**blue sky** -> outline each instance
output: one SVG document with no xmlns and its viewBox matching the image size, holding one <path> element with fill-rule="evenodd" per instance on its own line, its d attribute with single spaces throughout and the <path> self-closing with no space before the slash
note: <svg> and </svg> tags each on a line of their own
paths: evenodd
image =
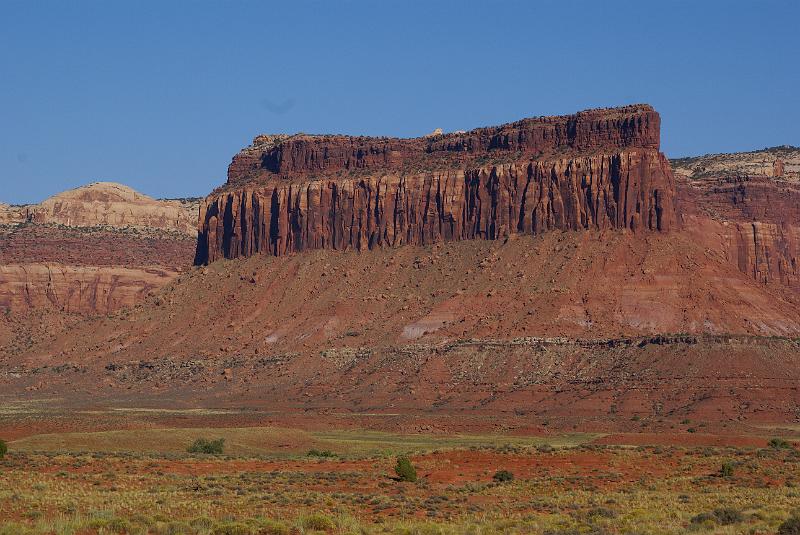
<svg viewBox="0 0 800 535">
<path fill-rule="evenodd" d="M 37 202 L 56 192 L 96 180 L 120 181 L 156 197 L 203 196 L 224 181 L 229 159 L 258 133 L 292 132 L 419 136 L 440 127 L 448 131 L 502 123 L 530 116 L 568 113 L 586 108 L 648 101 L 662 114 L 662 149 L 670 156 L 757 149 L 778 144 L 800 145 L 800 50 L 798 1 L 634 1 L 376 2 L 110 1 L 49 2 L 1 0 L 0 15 L 0 202 Z"/>
</svg>

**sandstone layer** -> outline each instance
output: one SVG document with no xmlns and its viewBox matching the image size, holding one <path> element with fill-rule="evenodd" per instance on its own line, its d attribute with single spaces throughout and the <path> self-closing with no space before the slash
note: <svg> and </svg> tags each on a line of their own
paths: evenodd
<svg viewBox="0 0 800 535">
<path fill-rule="evenodd" d="M 513 234 L 536 234 L 550 230 L 608 229 L 669 230 L 675 222 L 674 183 L 667 159 L 659 152 L 660 118 L 650 106 L 641 105 L 583 112 L 570 116 L 537 118 L 468 132 L 406 139 L 335 136 L 258 136 L 252 145 L 235 156 L 229 168 L 227 185 L 209 196 L 201 207 L 196 263 L 261 254 L 281 255 L 311 249 L 360 250 L 409 244 L 426 245 L 446 241 L 505 238 Z"/>
<path fill-rule="evenodd" d="M 754 152 L 680 159 L 672 161 L 677 177 L 677 193 L 681 227 L 696 240 L 717 251 L 724 256 L 743 273 L 764 284 L 781 284 L 800 291 L 800 179 L 800 150 L 788 146 Z"/>
<path fill-rule="evenodd" d="M 15 332 L 0 336 L 0 391 L 20 399 L 66 397 L 77 403 L 184 404 L 188 406 L 268 407 L 270 411 L 372 414 L 378 413 L 468 415 L 481 413 L 500 423 L 510 419 L 578 424 L 582 418 L 629 423 L 635 413 L 675 422 L 688 418 L 720 422 L 794 422 L 800 409 L 800 294 L 795 287 L 797 202 L 791 157 L 783 155 L 757 169 L 772 169 L 772 175 L 700 171 L 679 175 L 678 184 L 658 147 L 658 116 L 648 105 L 521 121 L 494 128 L 406 140 L 336 136 L 261 136 L 232 160 L 227 184 L 211 194 L 201 206 L 196 261 L 203 266 L 181 273 L 171 284 L 126 310 L 46 329 L 10 322 Z"/>
<path fill-rule="evenodd" d="M 174 279 L 180 272 L 174 268 L 151 267 L 93 266 L 74 266 L 58 264 L 30 263 L 0 265 L 0 309 L 15 311 L 43 308 L 50 308 L 68 313 L 108 314 L 121 308 L 141 302 L 147 295 Z"/>
<path fill-rule="evenodd" d="M 681 158 L 676 158 L 671 160 L 675 174 L 679 176 L 684 176 L 692 180 L 699 180 L 706 178 L 762 176 L 796 182 L 800 180 L 800 148 L 789 145 L 785 145 L 747 152 L 711 154 Z"/>
<path fill-rule="evenodd" d="M 157 229 L 195 236 L 199 199 L 156 200 L 121 184 L 109 182 L 97 182 L 57 194 L 38 204 L 10 206 L 0 204 L 0 224 L 24 223 L 53 224 L 71 227 L 97 227 Z"/>
<path fill-rule="evenodd" d="M 150 293 L 175 278 L 182 269 L 191 265 L 195 245 L 192 218 L 196 218 L 196 201 L 157 201 L 119 184 L 97 183 L 51 197 L 39 205 L 4 206 L 0 212 L 0 310 L 23 314 L 43 309 L 73 314 L 105 314 L 140 302 Z"/>
</svg>

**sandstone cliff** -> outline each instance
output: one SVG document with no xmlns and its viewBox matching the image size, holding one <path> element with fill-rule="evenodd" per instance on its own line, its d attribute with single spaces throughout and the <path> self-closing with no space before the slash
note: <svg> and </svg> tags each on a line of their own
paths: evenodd
<svg viewBox="0 0 800 535">
<path fill-rule="evenodd" d="M 0 205 L 0 309 L 20 313 L 42 309 L 85 314 L 105 314 L 140 302 L 150 293 L 175 278 L 183 267 L 190 265 L 195 246 L 197 201 L 161 201 L 150 198 L 120 184 L 96 183 L 56 195 L 37 205 L 17 206 Z"/>
<path fill-rule="evenodd" d="M 659 153 L 660 117 L 650 106 L 639 105 L 612 109 L 592 110 L 569 116 L 526 119 L 514 123 L 467 132 L 407 139 L 330 136 L 259 136 L 230 163 L 227 185 L 210 195 L 201 207 L 196 264 L 256 254 L 282 255 L 309 249 L 361 249 L 408 244 L 426 245 L 443 241 L 502 238 L 514 234 L 535 234 L 552 229 L 596 229 L 669 230 L 674 222 L 674 184 L 668 161 Z"/>
<path fill-rule="evenodd" d="M 678 201 L 681 225 L 699 243 L 718 251 L 742 272 L 764 284 L 779 284 L 800 290 L 800 149 L 786 146 L 745 153 L 722 154 L 672 160 L 678 182 Z"/>
</svg>

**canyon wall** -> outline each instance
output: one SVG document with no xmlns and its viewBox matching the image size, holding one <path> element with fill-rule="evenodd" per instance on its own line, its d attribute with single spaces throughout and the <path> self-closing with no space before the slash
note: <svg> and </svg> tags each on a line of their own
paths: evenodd
<svg viewBox="0 0 800 535">
<path fill-rule="evenodd" d="M 743 273 L 763 284 L 778 284 L 800 290 L 800 172 L 800 149 L 784 146 L 746 153 L 721 154 L 674 160 L 673 164 L 677 178 L 677 194 L 681 226 L 698 242 L 718 252 Z"/>
<path fill-rule="evenodd" d="M 211 194 L 201 207 L 196 263 L 201 265 L 218 259 L 261 254 L 281 255 L 311 249 L 366 249 L 407 244 L 427 245 L 443 241 L 504 238 L 512 234 L 534 234 L 555 229 L 594 229 L 669 230 L 675 222 L 674 182 L 668 161 L 658 152 L 660 116 L 649 106 L 639 105 L 613 109 L 593 110 L 570 116 L 527 119 L 506 125 L 460 133 L 405 139 L 328 136 L 258 136 L 252 145 L 235 156 L 229 168 L 228 184 Z"/>
</svg>

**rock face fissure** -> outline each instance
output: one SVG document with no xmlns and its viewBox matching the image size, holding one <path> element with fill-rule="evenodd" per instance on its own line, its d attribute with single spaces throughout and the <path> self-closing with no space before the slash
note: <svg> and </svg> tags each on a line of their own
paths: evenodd
<svg viewBox="0 0 800 535">
<path fill-rule="evenodd" d="M 669 230 L 675 221 L 675 186 L 669 163 L 659 151 L 659 116 L 648 105 L 582 112 L 572 116 L 529 119 L 498 127 L 408 140 L 335 136 L 261 136 L 232 160 L 227 185 L 208 197 L 201 207 L 196 263 L 203 264 L 226 258 L 264 254 L 281 255 L 311 249 L 358 249 L 470 239 L 495 239 L 518 233 L 534 234 L 555 229 L 575 230 L 591 229 Z"/>
</svg>

